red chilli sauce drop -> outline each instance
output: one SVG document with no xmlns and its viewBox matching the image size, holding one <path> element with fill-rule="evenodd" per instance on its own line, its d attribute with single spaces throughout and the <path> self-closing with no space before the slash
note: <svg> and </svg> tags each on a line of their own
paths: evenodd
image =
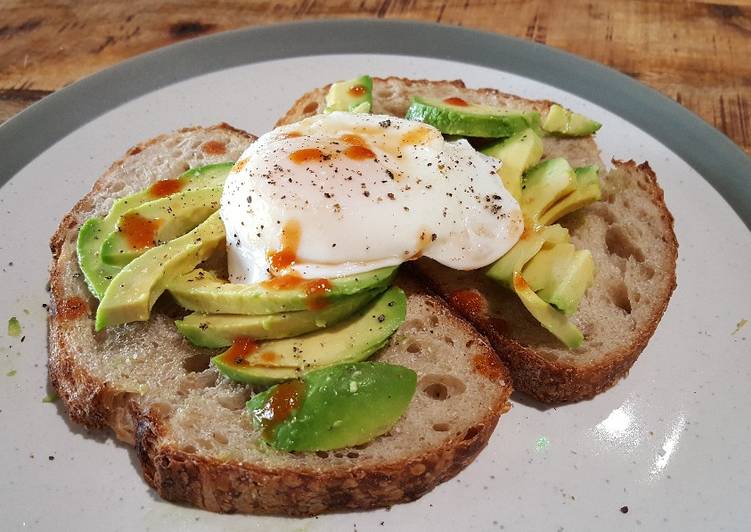
<svg viewBox="0 0 751 532">
<path fill-rule="evenodd" d="M 299 380 L 293 380 L 277 385 L 268 400 L 259 416 L 263 430 L 263 434 L 266 439 L 272 438 L 274 429 L 288 418 L 301 404 L 305 394 L 305 386 L 303 382 Z"/>
<path fill-rule="evenodd" d="M 307 282 L 305 287 L 305 291 L 308 298 L 307 307 L 311 310 L 321 310 L 327 307 L 329 303 L 327 296 L 332 287 L 331 282 L 327 279 L 315 279 Z"/>
<path fill-rule="evenodd" d="M 300 241 L 301 231 L 299 222 L 293 220 L 285 223 L 282 230 L 281 243 L 281 249 L 275 252 L 269 254 L 269 261 L 273 272 L 281 271 L 289 267 L 295 263 L 297 259 L 297 252 Z"/>
<path fill-rule="evenodd" d="M 324 156 L 320 149 L 316 148 L 306 148 L 304 149 L 296 150 L 289 155 L 289 160 L 296 164 L 302 164 L 310 162 L 319 162 L 323 160 Z"/>
<path fill-rule="evenodd" d="M 162 223 L 160 220 L 154 220 L 146 218 L 138 214 L 130 214 L 123 217 L 120 226 L 120 231 L 130 247 L 133 249 L 143 249 L 153 247 L 156 243 L 156 238 L 157 232 Z"/>
<path fill-rule="evenodd" d="M 151 186 L 148 190 L 150 195 L 156 198 L 160 198 L 168 196 L 182 190 L 184 186 L 184 182 L 178 179 L 167 179 L 158 181 Z"/>
<path fill-rule="evenodd" d="M 221 361 L 229 366 L 236 367 L 244 367 L 249 366 L 248 356 L 256 352 L 258 348 L 258 345 L 255 340 L 249 337 L 237 337 L 233 342 L 230 348 L 226 352 L 221 355 Z"/>
<path fill-rule="evenodd" d="M 450 105 L 458 106 L 461 107 L 465 107 L 469 106 L 469 103 L 463 99 L 458 97 L 450 97 L 445 99 L 444 98 L 444 102 Z"/>
<path fill-rule="evenodd" d="M 351 96 L 355 97 L 359 97 L 366 93 L 366 87 L 362 85 L 354 85 L 354 86 L 350 88 L 348 92 Z"/>
<path fill-rule="evenodd" d="M 462 311 L 471 315 L 476 316 L 484 315 L 487 311 L 487 300 L 480 293 L 475 290 L 468 289 L 466 290 L 459 290 L 453 293 L 449 297 L 450 301 Z"/>
<path fill-rule="evenodd" d="M 204 143 L 201 147 L 202 151 L 207 154 L 212 155 L 222 155 L 226 153 L 227 149 L 225 143 L 218 141 L 211 140 Z"/>
<path fill-rule="evenodd" d="M 353 160 L 358 160 L 375 159 L 375 153 L 368 148 L 363 146 L 353 145 L 344 150 L 344 155 L 349 158 Z"/>
</svg>

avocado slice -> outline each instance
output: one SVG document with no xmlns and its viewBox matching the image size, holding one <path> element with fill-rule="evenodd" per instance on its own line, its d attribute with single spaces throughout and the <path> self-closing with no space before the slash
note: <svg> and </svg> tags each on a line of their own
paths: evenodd
<svg viewBox="0 0 751 532">
<path fill-rule="evenodd" d="M 149 250 L 123 268 L 115 277 L 105 291 L 96 313 L 95 330 L 100 331 L 105 327 L 117 325 L 133 321 L 144 321 L 149 319 L 151 308 L 173 278 L 192 270 L 198 264 L 209 257 L 225 238 L 224 226 L 217 212 L 193 230 L 185 235 Z"/>
<path fill-rule="evenodd" d="M 261 315 L 283 312 L 298 311 L 333 303 L 345 296 L 349 296 L 360 292 L 384 287 L 390 284 L 396 273 L 397 267 L 387 267 L 360 274 L 327 280 L 311 280 L 313 284 L 322 281 L 326 289 L 313 294 L 306 288 L 304 282 L 301 286 L 284 289 L 276 288 L 269 281 L 252 284 L 230 283 L 217 277 L 213 272 L 197 269 L 170 282 L 167 288 L 176 301 L 186 309 L 207 314 L 228 314 Z"/>
<path fill-rule="evenodd" d="M 194 345 L 212 348 L 229 347 L 236 337 L 249 337 L 259 340 L 293 337 L 335 324 L 353 314 L 379 294 L 381 290 L 367 290 L 351 296 L 347 296 L 320 310 L 305 310 L 254 316 L 234 314 L 213 314 L 193 313 L 175 322 L 178 330 Z"/>
<path fill-rule="evenodd" d="M 426 123 L 435 127 L 445 134 L 490 138 L 498 138 L 509 137 L 528 128 L 539 128 L 540 116 L 537 112 L 511 110 L 489 106 L 473 104 L 456 97 L 441 100 L 416 96 L 412 100 L 411 104 L 404 118 Z"/>
<path fill-rule="evenodd" d="M 601 199 L 600 181 L 598 176 L 599 168 L 593 165 L 575 169 L 576 185 L 576 189 L 571 193 L 558 201 L 547 210 L 539 216 L 539 222 L 543 224 L 552 224 L 567 214 L 584 207 L 589 204 Z"/>
<path fill-rule="evenodd" d="M 88 286 L 94 296 L 101 299 L 112 279 L 120 271 L 119 267 L 104 264 L 101 258 L 101 250 L 103 242 L 116 228 L 118 219 L 125 211 L 162 196 L 166 192 L 222 185 L 233 165 L 232 161 L 198 167 L 187 171 L 176 179 L 158 181 L 140 192 L 116 200 L 105 218 L 93 217 L 86 221 L 79 231 L 77 242 L 77 257 Z"/>
<path fill-rule="evenodd" d="M 562 136 L 586 136 L 594 133 L 601 128 L 601 124 L 588 118 L 583 115 L 576 113 L 557 104 L 552 104 L 542 123 L 542 129 L 549 133 Z"/>
<path fill-rule="evenodd" d="M 547 246 L 542 249 L 527 263 L 522 272 L 524 278 L 532 289 L 542 299 L 564 313 L 567 317 L 573 315 L 577 310 L 580 300 L 593 281 L 594 275 L 594 263 L 591 252 L 587 250 L 576 250 L 573 244 L 567 243 L 557 243 L 548 248 Z"/>
<path fill-rule="evenodd" d="M 410 369 L 392 364 L 369 362 L 360 362 L 335 366 L 308 373 L 300 380 L 279 384 L 251 398 L 246 405 L 255 426 L 262 430 L 262 437 L 271 446 L 282 451 L 323 451 L 354 446 L 368 442 L 389 431 L 405 412 L 416 390 L 417 374 Z"/>
<path fill-rule="evenodd" d="M 97 217 L 91 217 L 84 223 L 79 231 L 77 239 L 77 254 L 79 265 L 91 293 L 98 299 L 102 298 L 111 281 L 119 272 L 121 268 L 105 264 L 101 259 L 100 252 L 103 240 L 109 232 L 105 227 L 104 219 Z"/>
<path fill-rule="evenodd" d="M 515 272 L 513 276 L 513 286 L 515 292 L 525 307 L 541 325 L 563 342 L 568 348 L 577 348 L 583 343 L 583 335 L 579 329 L 569 321 L 563 313 L 557 310 L 547 303 L 536 294 L 527 283 L 521 273 Z"/>
<path fill-rule="evenodd" d="M 568 162 L 563 158 L 545 160 L 527 171 L 522 181 L 521 206 L 522 212 L 529 225 L 536 226 L 541 224 L 541 218 L 546 211 L 551 208 L 561 199 L 575 191 L 577 187 L 576 174 Z"/>
<path fill-rule="evenodd" d="M 500 160 L 503 164 L 499 171 L 500 176 L 505 187 L 514 197 L 517 201 L 521 201 L 521 181 L 523 172 L 539 162 L 543 154 L 543 142 L 533 129 L 527 128 L 502 141 L 494 143 L 482 149 L 481 153 Z"/>
<path fill-rule="evenodd" d="M 372 354 L 385 346 L 391 336 L 403 322 L 406 316 L 406 296 L 400 288 L 392 287 L 355 315 L 335 325 L 295 338 L 272 340 L 258 344 L 243 338 L 236 340 L 230 349 L 212 359 L 213 363 L 221 373 L 235 381 L 252 384 L 266 384 L 296 378 L 302 373 L 322 367 L 364 360 Z"/>
<path fill-rule="evenodd" d="M 325 98 L 325 102 L 326 106 L 324 112 L 328 113 L 336 111 L 345 111 L 357 113 L 370 113 L 372 108 L 372 87 L 373 85 L 371 77 L 367 75 L 364 75 L 351 80 L 337 82 L 332 84 Z"/>
<path fill-rule="evenodd" d="M 578 347 L 583 340 L 583 336 L 576 326 L 569 322 L 564 313 L 558 310 L 539 296 L 528 284 L 521 272 L 542 251 L 544 246 L 551 248 L 569 243 L 570 238 L 568 230 L 559 225 L 538 227 L 536 231 L 527 229 L 518 243 L 486 271 L 486 275 L 513 290 L 530 313 L 548 330 L 570 348 Z M 547 281 L 551 283 L 550 293 L 555 294 L 556 301 L 563 307 L 569 308 L 578 306 L 578 302 L 591 281 L 587 281 L 586 263 L 579 266 L 572 261 L 571 270 L 562 272 L 558 277 L 561 283 L 560 291 L 556 292 L 557 286 L 553 285 L 555 281 L 550 279 L 551 271 L 535 271 L 544 269 L 543 265 L 549 266 L 548 270 L 553 268 L 547 263 L 541 260 L 542 264 L 537 266 L 532 270 L 535 281 L 540 288 L 545 288 Z M 581 274 L 573 268 L 583 268 Z"/>
<path fill-rule="evenodd" d="M 121 215 L 117 223 L 117 230 L 110 234 L 102 244 L 101 257 L 104 264 L 124 266 L 150 248 L 178 237 L 190 231 L 219 209 L 223 186 L 193 189 L 175 193 L 165 197 L 144 203 L 126 211 Z M 127 220 L 138 219 L 138 227 L 153 228 L 146 242 L 133 244 L 133 236 L 127 230 Z M 137 232 L 136 236 L 143 240 L 143 236 Z"/>
<path fill-rule="evenodd" d="M 505 254 L 486 270 L 486 275 L 502 284 L 509 289 L 513 289 L 513 275 L 515 271 L 521 271 L 524 267 L 543 247 L 547 243 L 569 242 L 570 237 L 567 229 L 559 225 L 541 227 L 536 230 L 526 229 L 519 241 Z"/>
</svg>

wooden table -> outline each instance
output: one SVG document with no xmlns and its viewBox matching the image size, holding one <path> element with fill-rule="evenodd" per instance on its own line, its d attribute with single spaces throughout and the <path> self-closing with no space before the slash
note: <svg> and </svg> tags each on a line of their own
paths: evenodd
<svg viewBox="0 0 751 532">
<path fill-rule="evenodd" d="M 611 66 L 643 82 L 690 108 L 751 154 L 751 0 L 709 0 L 701 3 L 676 0 L 651 1 L 517 0 L 495 2 L 490 0 L 339 0 L 251 1 L 233 0 L 165 2 L 150 0 L 88 0 L 48 2 L 0 0 L 0 123 L 42 97 L 81 78 L 127 58 L 178 41 L 229 29 L 285 21 L 325 18 L 397 18 L 432 21 L 514 35 L 557 47 Z"/>
</svg>

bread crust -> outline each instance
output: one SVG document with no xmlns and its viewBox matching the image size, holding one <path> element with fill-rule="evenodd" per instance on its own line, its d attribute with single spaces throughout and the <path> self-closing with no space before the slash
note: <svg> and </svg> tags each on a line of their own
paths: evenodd
<svg viewBox="0 0 751 532">
<path fill-rule="evenodd" d="M 509 409 L 510 386 L 506 386 L 497 404 L 487 412 L 482 421 L 427 453 L 369 467 L 342 468 L 334 472 L 323 473 L 303 468 L 269 469 L 253 463 L 223 461 L 182 451 L 162 442 L 163 427 L 158 418 L 150 415 L 137 415 L 135 445 L 145 480 L 166 500 L 194 505 L 214 512 L 309 516 L 335 511 L 373 509 L 416 500 L 439 484 L 453 477 L 466 467 L 486 445 L 498 422 L 500 415 Z"/>
<path fill-rule="evenodd" d="M 646 162 L 639 164 L 633 161 L 614 161 L 615 168 L 638 172 L 644 176 L 644 189 L 658 209 L 660 218 L 665 227 L 663 238 L 665 248 L 671 259 L 672 266 L 660 293 L 652 294 L 657 304 L 648 323 L 634 334 L 628 345 L 603 353 L 599 362 L 582 366 L 552 360 L 507 334 L 484 311 L 459 305 L 435 277 L 431 269 L 421 261 L 412 264 L 412 270 L 435 292 L 442 296 L 455 311 L 468 320 L 488 338 L 500 358 L 510 369 L 515 389 L 524 392 L 545 403 L 557 403 L 572 402 L 590 398 L 609 388 L 626 375 L 653 334 L 666 308 L 676 284 L 675 271 L 678 244 L 673 229 L 673 218 L 664 201 L 664 195 L 652 170 Z M 544 113 L 553 102 L 545 100 L 529 100 L 490 88 L 470 89 L 461 81 L 430 81 L 391 77 L 387 78 L 373 78 L 374 112 L 386 110 L 398 116 L 403 116 L 410 96 L 420 91 L 432 97 L 442 98 L 452 94 L 477 102 L 531 109 Z M 573 165 L 600 164 L 597 147 L 591 136 L 574 139 L 546 138 L 546 157 L 566 156 Z M 323 109 L 323 101 L 329 85 L 309 92 L 300 97 L 278 122 L 277 126 L 297 121 Z M 394 105 L 378 100 L 381 98 L 399 100 Z"/>
<path fill-rule="evenodd" d="M 97 301 L 87 293 L 75 316 L 63 316 L 61 310 L 69 298 L 64 285 L 64 270 L 73 266 L 74 257 L 63 255 L 63 248 L 74 240 L 83 219 L 106 188 L 108 177 L 131 157 L 176 135 L 210 131 L 224 131 L 253 141 L 255 137 L 223 123 L 210 128 L 186 128 L 172 134 L 163 135 L 132 147 L 120 161 L 116 161 L 62 220 L 50 243 L 53 258 L 50 273 L 50 305 L 48 325 L 49 356 L 48 361 L 49 382 L 59 395 L 72 420 L 90 429 L 112 429 L 117 438 L 135 446 L 145 481 L 167 500 L 192 504 L 210 511 L 306 516 L 332 511 L 371 509 L 414 500 L 456 474 L 469 464 L 487 443 L 501 415 L 510 408 L 510 375 L 486 342 L 472 326 L 454 315 L 439 298 L 421 293 L 419 297 L 451 324 L 452 330 L 472 337 L 477 354 L 474 359 L 475 371 L 487 380 L 500 382 L 493 392 L 491 404 L 473 424 L 425 452 L 361 467 L 347 467 L 321 472 L 306 468 L 274 468 L 252 463 L 225 460 L 197 452 L 188 452 L 169 442 L 166 426 L 169 414 L 158 408 L 152 408 L 147 396 L 121 387 L 100 377 L 81 361 L 82 346 L 77 345 L 71 332 L 75 328 L 92 328 Z M 413 292 L 418 285 L 408 279 L 401 279 L 402 287 Z"/>
</svg>

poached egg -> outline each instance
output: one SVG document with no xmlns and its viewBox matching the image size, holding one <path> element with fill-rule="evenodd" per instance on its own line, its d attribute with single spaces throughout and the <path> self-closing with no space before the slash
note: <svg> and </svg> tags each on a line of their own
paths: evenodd
<svg viewBox="0 0 751 532">
<path fill-rule="evenodd" d="M 390 116 L 336 112 L 312 117 L 274 129 L 249 146 L 228 175 L 222 195 L 221 215 L 226 231 L 230 282 L 249 284 L 288 274 L 308 278 L 334 278 L 397 265 L 424 255 L 454 269 L 467 270 L 483 267 L 497 260 L 517 242 L 524 228 L 520 205 L 504 187 L 497 173 L 500 162 L 478 152 L 464 139 L 448 143 L 435 127 Z"/>
</svg>

